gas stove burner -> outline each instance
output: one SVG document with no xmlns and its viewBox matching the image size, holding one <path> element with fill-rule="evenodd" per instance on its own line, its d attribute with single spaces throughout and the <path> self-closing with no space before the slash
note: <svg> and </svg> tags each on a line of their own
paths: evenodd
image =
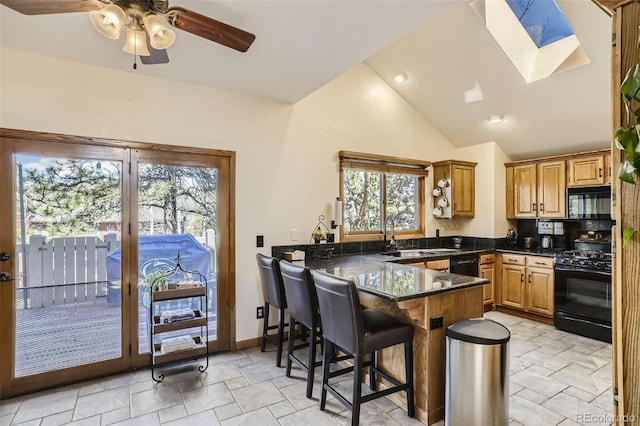
<svg viewBox="0 0 640 426">
<path fill-rule="evenodd" d="M 555 255 L 554 263 L 563 267 L 568 267 L 609 272 L 611 271 L 611 254 L 603 251 L 581 250 L 567 250 Z"/>
</svg>

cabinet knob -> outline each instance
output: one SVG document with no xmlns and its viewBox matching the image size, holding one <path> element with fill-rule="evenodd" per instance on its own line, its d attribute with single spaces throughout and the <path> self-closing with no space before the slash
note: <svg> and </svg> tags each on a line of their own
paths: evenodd
<svg viewBox="0 0 640 426">
<path fill-rule="evenodd" d="M 0 275 L 0 282 L 4 282 L 9 281 L 12 279 L 11 274 L 7 272 L 1 272 Z"/>
</svg>

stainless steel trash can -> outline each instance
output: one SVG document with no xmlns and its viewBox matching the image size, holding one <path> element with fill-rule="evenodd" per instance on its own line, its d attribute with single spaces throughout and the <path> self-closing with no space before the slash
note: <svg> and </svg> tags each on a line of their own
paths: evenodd
<svg viewBox="0 0 640 426">
<path fill-rule="evenodd" d="M 478 318 L 461 321 L 450 325 L 446 330 L 446 374 L 445 397 L 445 426 L 452 426 L 501 426 L 509 424 L 508 408 L 509 404 L 509 358 L 508 343 L 510 339 L 510 332 L 506 327 L 490 319 Z"/>
</svg>

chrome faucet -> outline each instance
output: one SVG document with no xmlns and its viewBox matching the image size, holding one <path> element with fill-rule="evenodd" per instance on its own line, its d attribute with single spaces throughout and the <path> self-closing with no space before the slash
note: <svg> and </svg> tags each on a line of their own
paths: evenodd
<svg viewBox="0 0 640 426">
<path fill-rule="evenodd" d="M 384 223 L 383 230 L 383 250 L 387 252 L 387 247 L 391 251 L 396 251 L 395 230 L 395 223 L 393 217 L 387 217 Z M 388 247 L 386 243 L 387 239 L 387 223 L 391 220 L 392 233 L 390 241 Z"/>
</svg>

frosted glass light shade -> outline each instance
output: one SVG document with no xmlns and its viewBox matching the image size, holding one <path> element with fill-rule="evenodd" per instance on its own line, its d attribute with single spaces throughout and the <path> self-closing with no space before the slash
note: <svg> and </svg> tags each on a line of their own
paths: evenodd
<svg viewBox="0 0 640 426">
<path fill-rule="evenodd" d="M 144 56 L 150 56 L 146 41 L 146 35 L 144 31 L 140 30 L 133 29 L 128 26 L 127 31 L 126 41 L 122 51 L 135 55 Z"/>
<path fill-rule="evenodd" d="M 120 35 L 120 30 L 126 21 L 127 17 L 125 11 L 119 6 L 115 4 L 110 4 L 99 10 L 90 12 L 90 19 L 93 25 L 101 34 L 110 39 L 118 39 Z"/>
<path fill-rule="evenodd" d="M 174 32 L 165 26 L 162 20 L 157 15 L 151 14 L 146 14 L 143 19 L 144 26 L 150 38 L 150 43 L 153 48 L 160 50 L 168 48 L 175 42 L 176 36 Z"/>
</svg>

